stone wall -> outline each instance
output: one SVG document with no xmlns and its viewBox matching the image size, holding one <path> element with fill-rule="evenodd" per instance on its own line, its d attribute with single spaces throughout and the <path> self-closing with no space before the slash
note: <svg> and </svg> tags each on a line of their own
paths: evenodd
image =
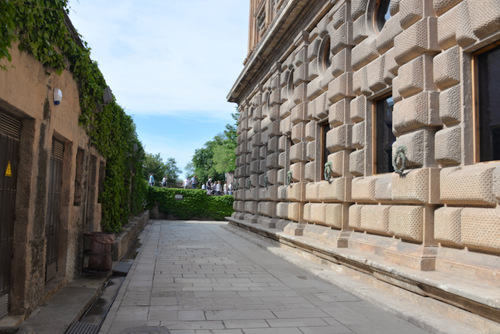
<svg viewBox="0 0 500 334">
<path fill-rule="evenodd" d="M 17 179 L 15 203 L 15 221 L 1 223 L 13 225 L 13 257 L 11 266 L 12 276 L 9 297 L 10 314 L 24 317 L 38 307 L 56 290 L 82 272 L 83 232 L 100 230 L 101 209 L 98 200 L 98 183 L 99 169 L 104 167 L 105 162 L 94 147 L 89 145 L 89 138 L 79 123 L 80 111 L 78 89 L 70 71 L 63 71 L 60 76 L 46 69 L 30 55 L 19 52 L 17 45 L 11 49 L 12 61 L 2 60 L 1 64 L 6 66 L 6 71 L 0 71 L 0 118 L 7 114 L 21 122 L 21 132 L 19 138 L 19 159 L 15 173 Z M 53 195 L 49 193 L 50 167 L 54 138 L 62 143 L 63 150 L 62 155 L 61 184 L 56 185 L 56 189 L 60 191 L 59 214 L 58 219 L 59 223 L 54 232 L 57 237 L 56 250 L 57 256 L 53 277 L 47 277 L 47 241 L 48 199 Z M 60 105 L 54 104 L 53 93 L 56 87 L 64 94 Z"/>
<path fill-rule="evenodd" d="M 238 128 L 237 168 L 235 174 L 238 183 L 232 220 L 279 229 L 289 235 L 318 240 L 330 246 L 378 256 L 381 261 L 423 271 L 439 271 L 498 285 L 500 259 L 500 161 L 479 161 L 477 94 L 475 64 L 478 53 L 500 47 L 500 2 L 493 0 L 415 0 L 387 1 L 387 21 L 377 16 L 377 0 L 335 1 L 291 1 L 285 1 L 282 9 L 247 59 L 245 67 L 227 98 L 238 104 L 241 115 Z M 406 167 L 402 173 L 377 172 L 377 159 L 384 159 L 377 151 L 377 103 L 389 97 L 393 105 L 390 130 L 395 137 L 389 159 L 395 156 L 397 149 L 404 146 Z M 396 170 L 403 160 L 396 159 Z"/>
</svg>

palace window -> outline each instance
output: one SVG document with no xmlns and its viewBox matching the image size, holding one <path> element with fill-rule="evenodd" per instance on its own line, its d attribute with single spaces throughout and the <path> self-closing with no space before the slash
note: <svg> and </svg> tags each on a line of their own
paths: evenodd
<svg viewBox="0 0 500 334">
<path fill-rule="evenodd" d="M 326 35 L 323 39 L 319 50 L 319 68 L 320 72 L 324 72 L 330 67 L 331 63 L 331 45 L 330 36 Z"/>
<path fill-rule="evenodd" d="M 477 63 L 477 83 L 476 105 L 477 109 L 476 118 L 478 122 L 476 138 L 479 142 L 479 152 L 476 152 L 476 159 L 482 162 L 489 161 L 500 160 L 500 65 L 500 45 L 487 51 L 477 55 L 476 59 Z M 477 153 L 480 153 L 478 158 Z"/>
<path fill-rule="evenodd" d="M 327 148 L 327 134 L 330 129 L 330 126 L 328 122 L 324 122 L 324 123 L 319 124 L 320 146 L 320 156 L 321 176 L 321 180 L 325 179 L 324 173 L 325 163 L 328 162 L 329 151 Z"/>
<path fill-rule="evenodd" d="M 372 0 L 372 4 L 369 11 L 370 15 L 368 17 L 371 21 L 375 32 L 380 32 L 384 26 L 391 16 L 390 11 L 391 0 Z"/>
<path fill-rule="evenodd" d="M 378 100 L 374 101 L 373 116 L 374 123 L 373 134 L 373 142 L 374 148 L 373 152 L 374 160 L 373 164 L 375 168 L 374 173 L 379 174 L 393 172 L 394 170 L 392 163 L 392 145 L 396 139 L 392 131 L 392 119 L 394 102 L 392 96 L 386 96 Z"/>
</svg>

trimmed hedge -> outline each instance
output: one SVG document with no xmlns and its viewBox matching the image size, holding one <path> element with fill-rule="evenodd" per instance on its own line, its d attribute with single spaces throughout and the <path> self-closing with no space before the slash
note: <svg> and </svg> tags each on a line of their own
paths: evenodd
<svg viewBox="0 0 500 334">
<path fill-rule="evenodd" d="M 178 189 L 158 187 L 149 187 L 147 195 L 147 208 L 150 210 L 158 204 L 158 208 L 161 213 L 174 218 L 183 220 L 196 219 L 222 220 L 226 217 L 230 216 L 234 211 L 233 207 L 234 197 L 230 195 L 218 196 L 207 196 L 206 190 L 190 189 Z M 182 199 L 176 199 L 175 195 L 182 195 Z"/>
</svg>

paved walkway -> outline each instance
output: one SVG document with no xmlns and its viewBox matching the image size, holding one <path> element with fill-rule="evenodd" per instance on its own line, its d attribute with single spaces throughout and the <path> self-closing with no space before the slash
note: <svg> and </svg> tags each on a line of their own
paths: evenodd
<svg viewBox="0 0 500 334">
<path fill-rule="evenodd" d="M 152 221 L 141 234 L 142 247 L 116 299 L 101 328 L 100 333 L 167 333 L 166 328 L 173 334 L 297 334 L 322 333 L 419 334 L 427 332 L 318 278 L 310 273 L 232 232 L 226 223 L 210 222 Z"/>
</svg>

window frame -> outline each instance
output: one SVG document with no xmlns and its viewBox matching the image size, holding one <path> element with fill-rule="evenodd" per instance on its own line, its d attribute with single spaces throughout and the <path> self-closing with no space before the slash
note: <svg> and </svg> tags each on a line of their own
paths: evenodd
<svg viewBox="0 0 500 334">
<path fill-rule="evenodd" d="M 481 100 L 480 77 L 479 67 L 480 63 L 479 59 L 481 56 L 498 48 L 500 52 L 500 40 L 474 53 L 473 53 L 471 62 L 472 74 L 472 79 L 473 113 L 472 121 L 473 121 L 473 158 L 474 163 L 486 163 L 500 160 L 482 160 L 481 157 Z"/>
<path fill-rule="evenodd" d="M 379 112 L 378 107 L 380 101 L 386 101 L 390 98 L 394 98 L 390 92 L 389 94 L 385 94 L 372 101 L 372 175 L 380 175 L 395 172 L 392 163 L 392 150 L 391 152 L 391 157 L 390 162 L 391 162 L 388 166 L 388 171 L 379 171 L 378 165 L 379 159 L 379 140 L 377 140 L 378 131 L 379 125 Z M 392 131 L 392 122 L 394 110 L 393 109 L 391 116 L 391 132 L 394 137 L 394 143 L 396 138 Z M 394 106 L 394 100 L 393 101 L 393 108 Z M 392 149 L 392 144 L 390 148 Z"/>
</svg>

